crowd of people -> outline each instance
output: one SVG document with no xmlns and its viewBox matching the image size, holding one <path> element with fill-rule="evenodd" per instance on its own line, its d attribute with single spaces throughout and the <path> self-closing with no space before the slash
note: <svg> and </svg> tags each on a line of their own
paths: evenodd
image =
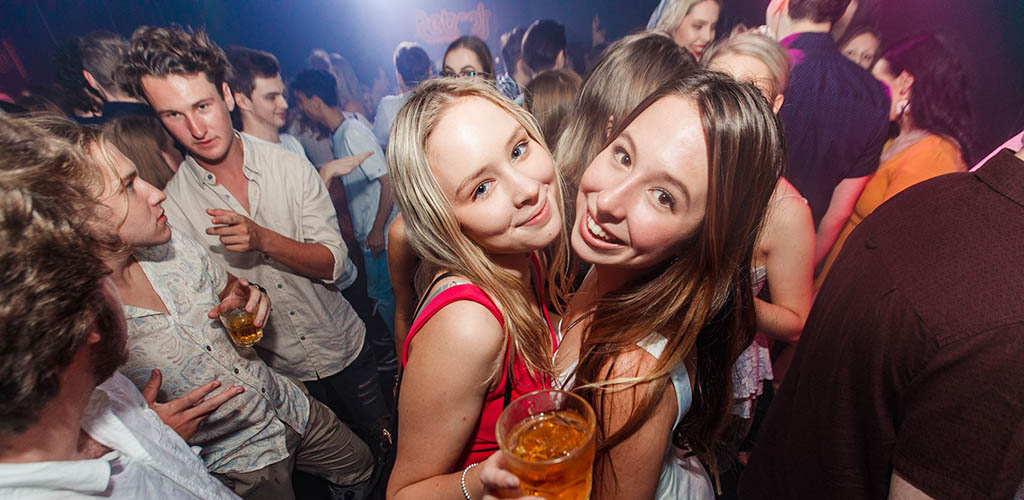
<svg viewBox="0 0 1024 500">
<path fill-rule="evenodd" d="M 364 86 L 341 54 L 313 50 L 306 69 L 285 80 L 275 55 L 248 47 L 219 46 L 200 29 L 141 26 L 128 38 L 100 31 L 67 42 L 54 57 L 60 102 L 30 93 L 0 110 L 0 329 L 0 498 L 527 499 L 499 449 L 496 422 L 513 399 L 542 388 L 570 390 L 592 405 L 597 422 L 591 499 L 1023 499 L 1024 486 L 1024 285 L 1012 271 L 1024 264 L 1024 148 L 1019 134 L 979 163 L 966 72 L 952 40 L 927 31 L 888 42 L 869 24 L 850 26 L 857 0 L 770 0 L 762 26 L 717 33 L 722 0 L 661 0 L 644 30 L 607 42 L 595 16 L 593 52 L 574 62 L 561 23 L 546 18 L 505 33 L 496 52 L 477 36 L 459 36 L 436 63 L 418 43 L 401 42 L 393 54 L 397 93 L 383 81 Z M 232 341 L 220 316 L 238 306 L 251 313 L 264 338 L 249 348 Z"/>
</svg>

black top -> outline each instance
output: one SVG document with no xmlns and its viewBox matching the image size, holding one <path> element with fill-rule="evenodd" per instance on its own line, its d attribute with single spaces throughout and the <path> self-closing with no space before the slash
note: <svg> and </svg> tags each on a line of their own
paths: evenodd
<svg viewBox="0 0 1024 500">
<path fill-rule="evenodd" d="M 142 116 L 156 118 L 154 111 L 147 103 L 131 102 L 107 102 L 103 104 L 102 115 L 97 117 L 75 118 L 77 122 L 87 125 L 102 125 L 112 119 L 124 116 Z"/>
<path fill-rule="evenodd" d="M 887 137 L 890 102 L 885 87 L 868 72 L 842 55 L 828 33 L 800 33 L 782 41 L 790 50 L 792 71 L 785 93 L 785 101 L 779 113 L 785 128 L 789 161 L 786 177 L 808 201 L 816 227 L 827 210 L 835 187 L 844 179 L 862 177 L 873 173 L 878 167 L 881 150 Z"/>
<path fill-rule="evenodd" d="M 910 187 L 878 208 L 853 231 L 816 299 L 783 386 L 773 402 L 740 485 L 740 499 L 886 499 L 892 471 L 935 499 L 1011 499 L 1024 477 L 1024 278 L 1024 163 L 1006 149 L 976 172 L 944 175 Z"/>
</svg>

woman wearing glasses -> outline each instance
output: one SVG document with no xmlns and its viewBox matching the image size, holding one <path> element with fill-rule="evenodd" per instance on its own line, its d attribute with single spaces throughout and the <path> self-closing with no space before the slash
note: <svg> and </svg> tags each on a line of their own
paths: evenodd
<svg viewBox="0 0 1024 500">
<path fill-rule="evenodd" d="M 483 81 L 494 81 L 494 60 L 488 47 L 484 41 L 476 36 L 466 35 L 458 38 L 449 45 L 443 59 L 442 76 L 451 77 L 465 77 L 477 79 Z"/>
</svg>

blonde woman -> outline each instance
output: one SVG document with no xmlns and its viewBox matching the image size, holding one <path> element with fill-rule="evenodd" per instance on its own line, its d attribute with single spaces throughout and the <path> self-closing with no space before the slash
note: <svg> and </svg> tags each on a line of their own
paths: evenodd
<svg viewBox="0 0 1024 500">
<path fill-rule="evenodd" d="M 388 487 L 389 499 L 447 499 L 480 498 L 484 490 L 474 466 L 496 452 L 495 423 L 504 406 L 518 395 L 550 385 L 555 338 L 544 305 L 544 272 L 537 251 L 553 245 L 553 255 L 565 256 L 567 246 L 562 236 L 562 184 L 533 117 L 488 85 L 469 79 L 441 79 L 424 82 L 413 92 L 398 114 L 388 147 L 388 165 L 398 203 L 404 216 L 409 244 L 429 271 L 430 284 L 425 287 L 401 354 L 404 369 L 398 404 L 401 427 L 396 462 Z"/>
<path fill-rule="evenodd" d="M 687 49 L 694 57 L 699 59 L 706 48 L 715 38 L 722 4 L 720 0 L 663 0 L 652 15 L 648 28 L 657 30 L 669 34 L 678 45 Z"/>
<path fill-rule="evenodd" d="M 741 355 L 734 368 L 734 400 L 733 413 L 742 419 L 733 437 L 736 446 L 748 430 L 756 398 L 761 394 L 763 380 L 773 380 L 777 384 L 781 383 L 793 351 L 792 347 L 799 338 L 811 306 L 814 244 L 815 233 L 812 216 L 806 201 L 786 179 L 780 178 L 773 192 L 762 231 L 755 248 L 753 263 L 753 287 L 756 296 L 767 281 L 770 285 L 770 300 L 755 299 L 758 334 L 751 345 Z M 753 84 L 772 105 L 776 114 L 782 105 L 790 68 L 788 53 L 777 41 L 753 31 L 734 35 L 713 46 L 706 52 L 702 62 L 709 69 L 726 73 L 739 81 Z M 778 362 L 778 373 L 774 372 L 769 353 L 768 339 L 788 344 Z M 740 461 L 745 462 L 747 456 L 741 452 Z"/>
</svg>

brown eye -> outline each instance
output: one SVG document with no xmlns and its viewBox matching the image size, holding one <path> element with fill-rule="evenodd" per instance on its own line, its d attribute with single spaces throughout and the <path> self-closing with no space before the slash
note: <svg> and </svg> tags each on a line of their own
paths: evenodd
<svg viewBox="0 0 1024 500">
<path fill-rule="evenodd" d="M 631 158 L 627 152 L 621 148 L 616 148 L 614 155 L 615 160 L 620 164 L 624 166 L 631 166 Z"/>
<path fill-rule="evenodd" d="M 675 208 L 675 201 L 673 197 L 666 191 L 657 188 L 654 192 L 656 202 L 660 205 L 666 208 L 673 209 Z"/>
</svg>

